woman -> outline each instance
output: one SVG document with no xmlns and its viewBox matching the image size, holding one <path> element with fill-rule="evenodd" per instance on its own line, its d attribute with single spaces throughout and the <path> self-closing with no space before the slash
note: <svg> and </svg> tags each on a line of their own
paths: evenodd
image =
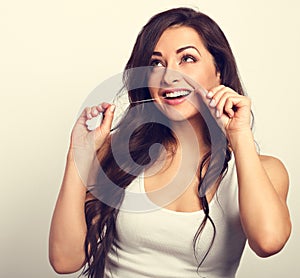
<svg viewBox="0 0 300 278">
<path fill-rule="evenodd" d="M 238 76 L 235 60 L 225 36 L 216 23 L 204 14 L 187 8 L 177 8 L 157 14 L 147 23 L 139 34 L 124 74 L 124 83 L 129 95 L 130 106 L 116 130 L 110 132 L 116 106 L 105 103 L 84 110 L 73 129 L 64 178 L 52 220 L 50 235 L 50 262 L 57 273 L 72 273 L 86 265 L 84 273 L 91 277 L 234 277 L 246 242 L 258 256 L 267 257 L 279 252 L 289 238 L 291 226 L 286 200 L 288 189 L 288 176 L 284 166 L 278 159 L 257 154 L 251 128 L 251 102 L 245 95 Z M 145 193 L 148 202 L 152 204 L 151 209 L 135 211 L 128 209 L 128 195 L 131 191 Z M 95 161 L 100 161 L 100 166 L 87 193 L 82 177 L 91 176 L 91 168 Z M 99 127 L 88 132 L 85 123 L 102 112 L 105 116 Z M 132 69 L 149 66 L 152 71 L 143 70 L 137 75 Z M 84 169 L 77 173 L 78 164 L 84 165 Z M 159 143 L 159 147 L 151 151 L 154 143 Z M 136 85 L 137 80 L 142 80 L 141 84 Z M 130 159 L 126 155 L 129 149 Z"/>
</svg>

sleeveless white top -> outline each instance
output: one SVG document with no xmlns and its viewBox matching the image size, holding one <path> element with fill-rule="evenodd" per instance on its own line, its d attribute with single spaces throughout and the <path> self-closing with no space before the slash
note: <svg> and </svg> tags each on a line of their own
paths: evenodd
<svg viewBox="0 0 300 278">
<path fill-rule="evenodd" d="M 145 193 L 143 176 L 138 177 L 126 188 L 125 197 L 119 212 L 116 223 L 118 236 L 115 247 L 109 252 L 105 273 L 105 278 L 169 278 L 173 277 L 182 278 L 231 278 L 235 276 L 246 241 L 240 221 L 239 213 L 237 175 L 235 169 L 234 159 L 232 158 L 229 164 L 227 173 L 210 203 L 210 215 L 216 227 L 216 236 L 212 248 L 197 272 L 199 263 L 207 252 L 213 236 L 212 224 L 208 221 L 198 241 L 196 248 L 197 261 L 194 254 L 193 239 L 204 217 L 204 213 L 202 210 L 194 212 L 178 212 L 162 208 L 158 208 L 142 212 L 135 212 L 122 210 L 122 206 L 126 204 L 126 193 L 130 191 Z"/>
</svg>

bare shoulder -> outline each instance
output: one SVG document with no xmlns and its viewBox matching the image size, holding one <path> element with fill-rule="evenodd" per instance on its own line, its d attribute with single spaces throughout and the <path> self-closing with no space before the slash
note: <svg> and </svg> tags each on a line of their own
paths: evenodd
<svg viewBox="0 0 300 278">
<path fill-rule="evenodd" d="M 265 170 L 276 190 L 281 196 L 282 198 L 286 199 L 288 191 L 289 183 L 289 178 L 287 170 L 285 166 L 281 160 L 275 157 L 271 156 L 264 155 L 260 155 L 260 160 Z"/>
<path fill-rule="evenodd" d="M 287 172 L 286 168 L 281 160 L 275 157 L 266 155 L 260 155 L 260 160 L 266 171 L 276 172 L 277 173 L 285 175 L 287 174 Z"/>
</svg>

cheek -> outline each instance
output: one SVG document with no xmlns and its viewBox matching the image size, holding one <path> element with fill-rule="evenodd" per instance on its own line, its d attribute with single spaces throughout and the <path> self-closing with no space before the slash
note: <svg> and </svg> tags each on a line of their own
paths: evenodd
<svg viewBox="0 0 300 278">
<path fill-rule="evenodd" d="M 155 89 L 160 88 L 164 73 L 164 69 L 161 69 L 157 68 L 153 70 L 152 71 L 148 78 L 148 86 L 150 90 L 150 87 L 152 91 L 155 91 Z"/>
<path fill-rule="evenodd" d="M 157 96 L 158 94 L 158 89 L 155 87 L 149 87 L 150 96 L 153 98 Z"/>
<path fill-rule="evenodd" d="M 212 88 L 217 86 L 221 84 L 221 82 L 219 72 L 218 74 L 214 68 L 213 69 L 209 69 L 203 73 L 198 75 L 198 77 L 196 77 L 195 81 L 199 83 L 199 85 L 203 87 L 208 90 L 212 89 Z"/>
<path fill-rule="evenodd" d="M 219 73 L 215 73 L 213 79 L 212 77 L 210 81 L 211 81 L 209 88 L 208 86 L 208 89 L 213 89 L 211 88 L 216 87 L 222 84 L 221 83 L 220 75 Z"/>
</svg>

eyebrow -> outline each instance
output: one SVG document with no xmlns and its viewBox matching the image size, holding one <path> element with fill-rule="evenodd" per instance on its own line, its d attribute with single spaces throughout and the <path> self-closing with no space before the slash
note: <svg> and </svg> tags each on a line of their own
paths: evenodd
<svg viewBox="0 0 300 278">
<path fill-rule="evenodd" d="M 180 49 L 176 50 L 176 54 L 178 54 L 182 52 L 187 49 L 191 48 L 196 50 L 200 56 L 202 56 L 198 49 L 196 47 L 189 45 L 190 46 L 186 46 L 179 48 Z M 153 55 L 157 56 L 162 57 L 162 53 L 157 51 L 155 51 L 154 50 Z"/>
<path fill-rule="evenodd" d="M 196 47 L 192 46 L 187 46 L 179 48 L 176 52 L 176 54 L 178 54 L 182 52 L 187 49 L 191 48 L 196 50 L 201 57 L 201 55 L 199 51 Z"/>
</svg>

